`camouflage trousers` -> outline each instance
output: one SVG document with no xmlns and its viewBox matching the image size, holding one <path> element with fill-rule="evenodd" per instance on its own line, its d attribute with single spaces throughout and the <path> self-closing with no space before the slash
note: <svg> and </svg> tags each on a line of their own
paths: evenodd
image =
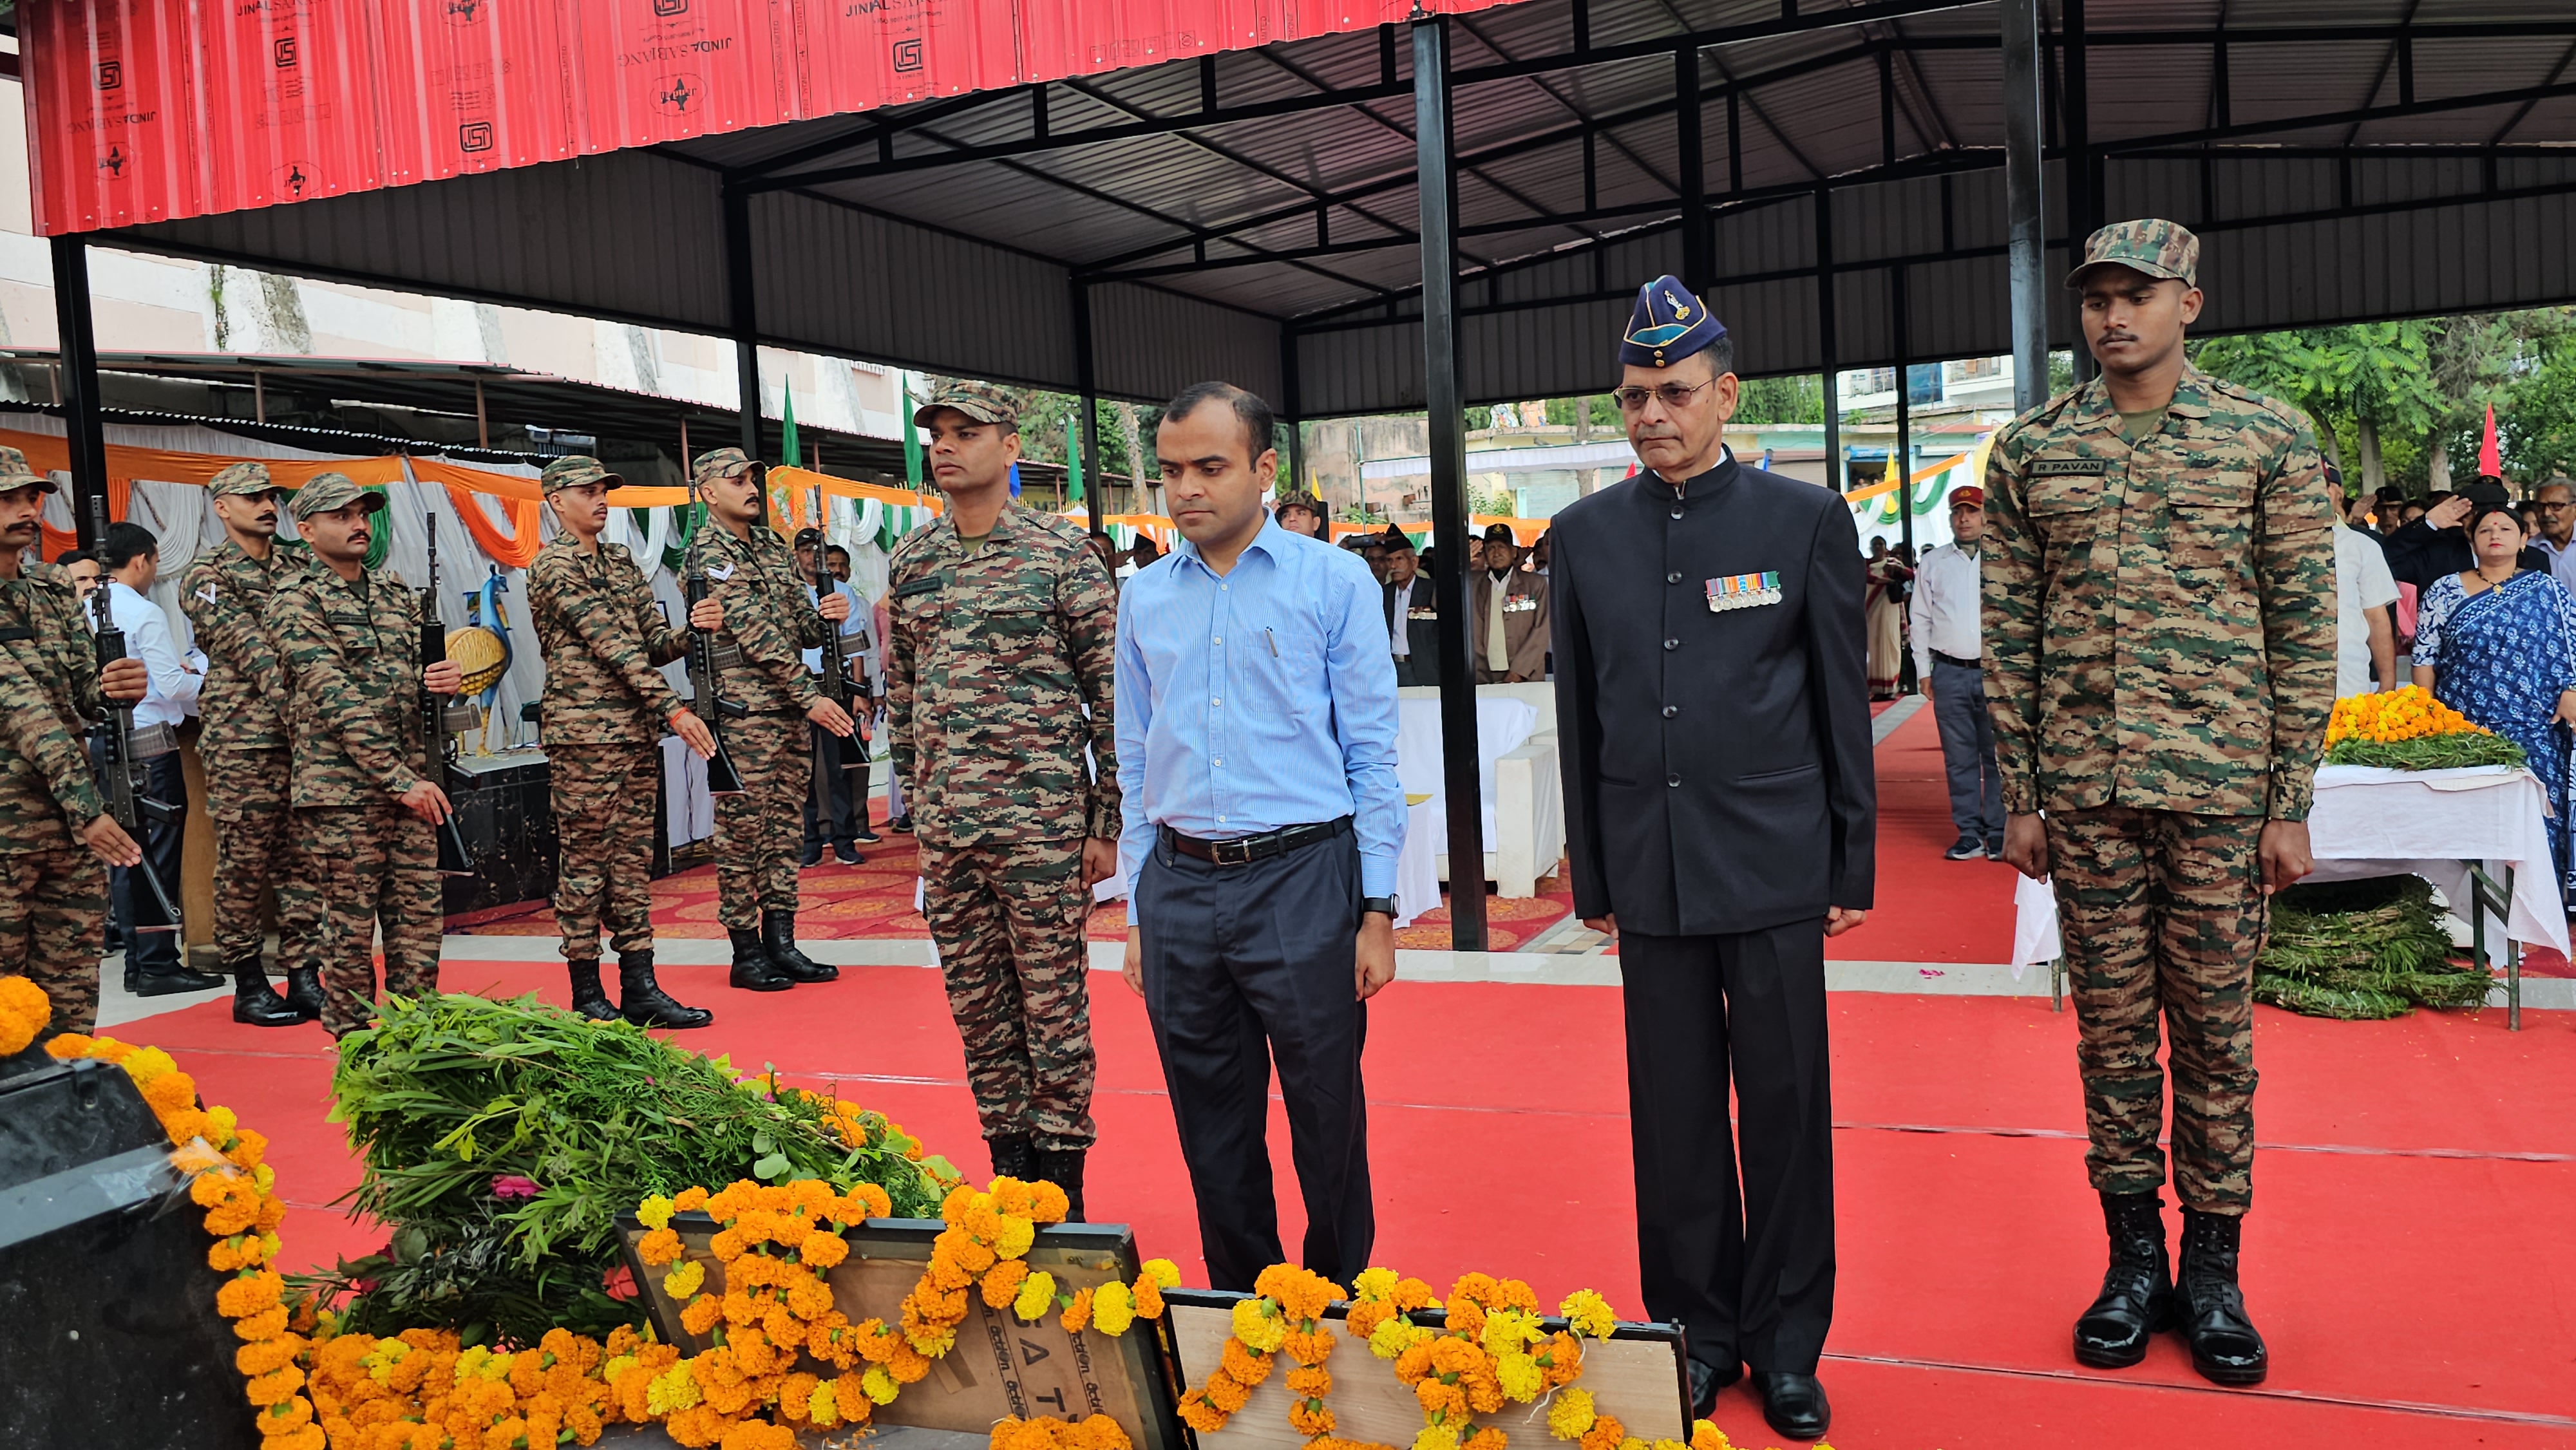
<svg viewBox="0 0 2576 1450">
<path fill-rule="evenodd" d="M 803 804 L 811 788 L 811 757 L 806 719 L 799 712 L 788 715 L 758 715 L 725 724 L 725 744 L 746 788 L 742 794 L 717 798 L 714 807 L 720 922 L 729 929 L 758 929 L 762 911 L 783 911 L 792 917 L 798 906 L 797 873 L 803 838 Z"/>
<path fill-rule="evenodd" d="M 550 800 L 560 844 L 553 905 L 561 936 L 560 954 L 569 961 L 597 962 L 603 923 L 617 954 L 651 951 L 655 942 L 649 915 L 656 796 L 649 787 L 660 769 L 660 747 L 647 744 L 571 743 L 549 746 Z"/>
<path fill-rule="evenodd" d="M 210 787 L 206 804 L 215 839 L 213 943 L 222 966 L 257 958 L 263 950 L 262 892 L 273 891 L 280 938 L 278 960 L 284 967 L 311 967 L 312 922 L 322 907 L 312 888 L 294 871 L 293 814 L 290 803 L 290 752 L 281 748 L 221 752 L 206 761 Z"/>
<path fill-rule="evenodd" d="M 0 852 L 0 976 L 25 975 L 51 1000 L 53 1016 L 44 1036 L 66 1032 L 89 1033 L 95 1024 L 99 999 L 102 936 L 108 901 L 107 872 L 102 862 L 67 831 L 59 820 L 36 822 L 29 833 L 53 839 L 33 850 Z"/>
<path fill-rule="evenodd" d="M 1097 1133 L 1088 1111 L 1097 1071 L 1088 1012 L 1086 927 L 1093 899 L 1081 872 L 1081 840 L 951 848 L 920 843 L 926 916 L 967 1061 L 969 1081 L 985 1137 L 1026 1134 L 1046 1148 L 1087 1148 Z"/>
<path fill-rule="evenodd" d="M 388 994 L 418 996 L 436 992 L 444 916 L 433 828 L 398 805 L 389 802 L 362 806 L 301 808 L 294 813 L 296 873 L 317 892 L 324 906 L 314 924 L 312 958 L 320 968 L 324 1000 L 322 1024 L 336 1037 L 365 1026 L 372 1017 L 376 983 L 373 961 L 377 929 L 381 927 L 384 962 L 383 987 Z"/>
<path fill-rule="evenodd" d="M 2254 1146 L 2251 970 L 2269 921 L 2257 860 L 2263 819 L 2109 807 L 2048 815 L 2051 871 L 2079 1030 L 2078 1058 L 2090 1145 L 2086 1164 L 2097 1192 L 2132 1193 L 2158 1190 L 2167 1177 L 2159 1143 L 2166 1073 L 2157 1061 L 2160 1011 L 2171 1040 L 2173 1180 L 2181 1204 L 2205 1212 L 2243 1214 L 2250 1209 Z"/>
</svg>

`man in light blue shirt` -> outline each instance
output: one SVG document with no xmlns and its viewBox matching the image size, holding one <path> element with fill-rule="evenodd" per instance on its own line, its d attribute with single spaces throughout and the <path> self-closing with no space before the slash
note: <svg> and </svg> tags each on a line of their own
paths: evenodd
<svg viewBox="0 0 2576 1450">
<path fill-rule="evenodd" d="M 204 677 L 178 652 L 164 610 L 147 596 L 158 578 L 158 541 L 150 531 L 129 521 L 110 525 L 98 550 L 110 618 L 124 634 L 127 655 L 144 661 L 150 681 L 145 696 L 132 709 L 135 784 L 139 794 L 182 808 L 189 798 L 178 749 L 177 729 L 196 709 Z M 111 868 L 111 898 L 126 945 L 126 989 L 141 996 L 205 990 L 226 985 L 226 978 L 190 970 L 185 964 L 180 930 L 136 930 L 164 924 L 148 883 L 135 883 L 132 871 L 151 870 L 173 904 L 181 898 L 184 815 L 167 819 L 146 817 L 141 842 L 146 858 L 138 868 Z M 93 741 L 93 762 L 102 759 Z"/>
<path fill-rule="evenodd" d="M 1156 439 L 1167 504 L 1185 542 L 1129 579 L 1120 598 L 1116 681 L 1118 782 L 1127 807 L 1119 854 L 1131 886 L 1125 979 L 1146 1001 L 1193 1187 L 1211 1287 L 1248 1292 L 1260 1270 L 1282 1259 L 1266 1137 L 1268 1060 L 1275 1061 L 1306 1213 L 1303 1266 L 1340 1283 L 1367 1266 L 1374 1236 L 1361 1065 L 1367 999 L 1394 977 L 1394 885 L 1406 807 L 1395 773 L 1396 687 L 1379 583 L 1358 557 L 1280 527 L 1261 507 L 1277 471 L 1271 409 L 1257 396 L 1220 382 L 1185 389 L 1165 410 Z"/>
</svg>

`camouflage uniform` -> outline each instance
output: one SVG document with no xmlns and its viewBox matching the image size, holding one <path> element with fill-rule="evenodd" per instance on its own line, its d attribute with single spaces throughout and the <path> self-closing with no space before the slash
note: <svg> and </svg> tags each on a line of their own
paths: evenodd
<svg viewBox="0 0 2576 1450">
<path fill-rule="evenodd" d="M 685 707 L 658 667 L 685 654 L 688 633 L 665 622 L 642 571 L 624 547 L 603 542 L 590 554 L 567 537 L 542 548 L 528 570 L 528 590 L 546 668 L 541 716 L 560 851 L 554 906 L 567 961 L 597 962 L 603 920 L 619 955 L 650 951 L 655 943 L 649 916 L 653 816 L 662 724 Z M 545 492 L 615 478 L 593 459 L 570 459 L 548 465 Z"/>
<path fill-rule="evenodd" d="M 1048 515 L 1008 506 L 979 550 L 969 555 L 947 515 L 901 542 L 890 563 L 891 656 L 888 709 L 893 767 L 906 783 L 924 873 L 924 906 L 962 1042 L 985 1137 L 1027 1136 L 1046 1151 L 1086 1149 L 1096 1136 L 1088 1110 L 1097 1066 L 1088 1021 L 1086 927 L 1093 897 L 1080 868 L 1084 838 L 1116 838 L 1120 828 L 1112 702 L 1117 593 L 1081 528 Z M 992 422 L 979 389 L 945 389 L 928 408 L 955 407 Z"/>
<path fill-rule="evenodd" d="M 1989 546 L 1982 578 L 1987 685 L 2006 810 L 2044 813 L 2077 1015 L 2092 1185 L 2105 1194 L 2151 1193 L 2165 1182 L 2157 1012 L 2172 1032 L 2174 1184 L 2186 1209 L 2235 1216 L 2248 1211 L 2253 1143 L 2250 972 L 2267 920 L 2256 855 L 2265 820 L 2304 821 L 2335 683 L 2334 517 L 2310 420 L 2290 406 L 2187 368 L 2158 430 L 2131 444 L 2098 378 L 2013 421 L 1994 440 L 1987 479 Z M 2131 265 L 2188 281 L 2190 258 L 2160 264 L 2150 255 Z"/>
<path fill-rule="evenodd" d="M 413 997 L 434 992 L 444 923 L 434 828 L 398 803 L 422 779 L 428 757 L 419 702 L 421 600 L 392 570 L 374 569 L 351 581 L 318 564 L 274 596 L 268 621 L 288 675 L 288 725 L 292 736 L 294 839 L 297 874 L 324 903 L 312 927 L 324 994 L 323 1025 L 337 1037 L 368 1023 L 374 995 L 373 936 L 382 928 L 385 992 Z M 367 495 L 343 475 L 325 473 L 298 490 L 291 507 L 299 520 Z"/>
<path fill-rule="evenodd" d="M 711 522 L 697 530 L 689 546 L 687 568 L 703 572 L 726 618 L 712 645 L 724 697 L 744 705 L 748 717 L 723 723 L 725 746 L 746 790 L 715 800 L 720 922 L 730 930 L 758 930 L 762 912 L 780 913 L 791 922 L 798 905 L 797 869 L 803 834 L 802 805 L 811 785 L 811 760 L 805 713 L 819 694 L 814 677 L 803 665 L 802 650 L 824 643 L 824 622 L 812 606 L 787 541 L 765 523 L 755 522 L 744 539 Z M 701 482 L 754 466 L 737 448 L 703 454 L 695 468 Z"/>
<path fill-rule="evenodd" d="M 54 1009 L 46 1034 L 91 1031 L 98 1011 L 100 946 L 107 905 L 107 869 L 74 832 L 107 811 L 82 739 L 90 723 L 105 713 L 92 639 L 82 621 L 76 588 L 61 568 L 29 561 L 16 581 L 0 581 L 0 975 L 26 975 L 45 991 Z M 0 447 L 0 490 L 36 482 L 16 449 Z"/>
<path fill-rule="evenodd" d="M 311 920 L 320 907 L 311 888 L 288 869 L 292 863 L 291 756 L 286 720 L 287 690 L 282 660 L 265 617 L 275 593 L 314 567 L 307 550 L 273 547 L 268 561 L 260 561 L 229 540 L 191 564 L 183 579 L 180 601 L 209 664 L 200 698 L 203 729 L 199 747 L 210 784 L 205 807 L 215 830 L 214 939 L 218 960 L 228 965 L 258 958 L 263 946 L 261 897 L 274 890 L 279 925 L 281 966 L 311 967 Z M 228 466 L 209 485 L 213 494 L 255 496 L 274 488 L 264 465 L 249 463 Z"/>
</svg>

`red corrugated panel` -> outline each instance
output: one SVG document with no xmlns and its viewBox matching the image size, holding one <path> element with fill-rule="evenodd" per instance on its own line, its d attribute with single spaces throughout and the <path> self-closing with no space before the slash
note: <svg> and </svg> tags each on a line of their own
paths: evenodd
<svg viewBox="0 0 2576 1450">
<path fill-rule="evenodd" d="M 30 166 L 40 228 L 46 232 L 84 230 L 195 215 L 213 209 L 205 199 L 198 88 L 186 6 L 156 0 L 104 0 L 90 5 L 51 3 L 22 7 L 19 15 Z"/>
</svg>

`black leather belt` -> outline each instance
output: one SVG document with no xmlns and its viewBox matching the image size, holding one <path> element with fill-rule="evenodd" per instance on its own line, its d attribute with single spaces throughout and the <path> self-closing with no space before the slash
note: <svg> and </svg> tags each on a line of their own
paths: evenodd
<svg viewBox="0 0 2576 1450">
<path fill-rule="evenodd" d="M 1937 662 L 1944 663 L 1957 667 L 1973 670 L 1982 670 L 1981 661 L 1976 659 L 1964 659 L 1933 650 L 1932 655 Z"/>
<path fill-rule="evenodd" d="M 1183 836 L 1168 826 L 1160 827 L 1161 839 L 1178 853 L 1222 866 L 1243 865 L 1283 854 L 1322 841 L 1352 833 L 1351 817 L 1343 817 L 1330 822 L 1294 825 L 1247 837 L 1212 841 Z"/>
</svg>

